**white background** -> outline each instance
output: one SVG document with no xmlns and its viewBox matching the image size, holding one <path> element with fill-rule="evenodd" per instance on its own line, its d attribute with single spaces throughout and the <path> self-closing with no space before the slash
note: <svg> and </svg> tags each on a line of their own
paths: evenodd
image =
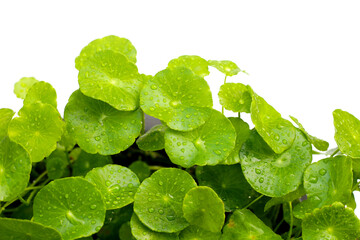
<svg viewBox="0 0 360 240">
<path fill-rule="evenodd" d="M 317 1 L 311 0 L 293 1 L 289 0 L 279 1 L 234 1 L 185 0 L 179 1 L 101 1 L 78 0 L 74 1 L 0 1 L 0 108 L 11 108 L 18 111 L 23 103 L 12 93 L 14 83 L 24 76 L 33 77 L 50 83 L 57 89 L 59 110 L 62 114 L 68 98 L 72 92 L 78 88 L 77 71 L 74 66 L 74 60 L 84 46 L 94 39 L 112 35 L 128 38 L 137 48 L 138 69 L 142 73 L 153 74 L 165 68 L 169 60 L 185 54 L 198 55 L 206 59 L 232 60 L 249 73 L 228 78 L 228 82 L 239 82 L 250 84 L 257 93 L 263 97 L 285 117 L 292 115 L 298 118 L 309 133 L 329 141 L 331 147 L 335 147 L 332 111 L 338 108 L 345 110 L 360 118 L 360 97 L 359 92 L 360 70 L 360 1 Z M 211 76 L 207 78 L 214 93 L 214 107 L 220 109 L 216 95 L 224 77 L 212 68 Z M 360 196 L 356 201 L 360 206 Z M 356 212 L 360 217 L 360 208 Z"/>
</svg>

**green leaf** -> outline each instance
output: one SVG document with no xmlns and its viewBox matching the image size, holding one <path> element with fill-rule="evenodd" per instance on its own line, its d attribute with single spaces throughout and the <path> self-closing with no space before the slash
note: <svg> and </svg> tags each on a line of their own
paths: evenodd
<svg viewBox="0 0 360 240">
<path fill-rule="evenodd" d="M 8 126 L 15 113 L 13 110 L 5 108 L 1 108 L 3 109 L 0 109 L 0 140 L 6 136 L 8 135 Z"/>
<path fill-rule="evenodd" d="M 134 210 L 141 222 L 154 231 L 171 233 L 180 231 L 190 225 L 183 216 L 182 204 L 186 193 L 192 188 L 197 186 L 194 180 L 187 172 L 182 170 L 173 168 L 164 168 L 157 171 L 150 177 L 146 179 L 142 182 L 135 195 Z"/>
<path fill-rule="evenodd" d="M 335 140 L 341 152 L 351 157 L 356 158 L 360 158 L 360 121 L 351 114 L 345 111 L 338 109 L 333 112 L 334 123 L 335 129 Z"/>
<path fill-rule="evenodd" d="M 167 126 L 175 130 L 184 131 L 192 130 L 204 124 L 206 120 L 210 117 L 212 105 L 213 105 L 211 92 L 209 86 L 205 80 L 186 68 L 180 67 L 178 68 L 170 69 L 166 69 L 156 74 L 141 91 L 140 102 L 141 107 L 145 113 L 166 122 Z"/>
<path fill-rule="evenodd" d="M 208 187 L 204 186 L 201 186 L 190 189 L 187 193 L 183 201 L 183 211 L 185 219 L 191 224 L 202 228 L 208 231 L 215 232 L 220 232 L 223 226 L 225 219 L 225 213 L 224 204 L 218 196 L 215 191 Z"/>
<path fill-rule="evenodd" d="M 208 62 L 204 59 L 198 56 L 194 55 L 184 55 L 172 60 L 168 63 L 168 68 L 173 69 L 177 67 L 185 67 L 190 69 L 197 75 L 203 77 L 207 76 L 210 73 L 208 69 Z"/>
<path fill-rule="evenodd" d="M 250 132 L 249 125 L 245 122 L 242 119 L 233 117 L 229 117 L 228 119 L 229 119 L 235 129 L 236 133 L 236 136 L 235 147 L 228 157 L 219 163 L 229 165 L 233 164 L 240 163 L 239 153 L 241 148 L 243 144 L 247 139 L 250 134 Z"/>
<path fill-rule="evenodd" d="M 30 174 L 31 168 L 31 163 L 30 158 L 27 152 L 19 145 L 15 143 L 10 141 L 8 137 L 4 137 L 0 142 L 0 201 L 10 201 L 15 197 L 23 192 L 27 185 L 29 181 Z"/>
<path fill-rule="evenodd" d="M 241 72 L 240 68 L 233 62 L 228 60 L 220 60 L 222 61 L 214 60 L 208 60 L 209 67 L 210 65 L 226 75 L 227 76 L 231 76 L 236 75 L 240 72 Z"/>
<path fill-rule="evenodd" d="M 267 202 L 265 206 L 264 211 L 266 211 L 272 207 L 273 206 L 280 204 L 289 203 L 287 202 L 292 202 L 295 200 L 299 199 L 305 195 L 306 195 L 305 189 L 304 189 L 303 185 L 300 185 L 295 191 L 291 192 L 286 195 L 282 197 L 277 197 L 273 198 Z"/>
<path fill-rule="evenodd" d="M 255 190 L 267 196 L 274 197 L 281 197 L 296 190 L 302 182 L 303 173 L 312 160 L 312 154 L 311 145 L 300 130 L 296 130 L 295 140 L 293 141 L 293 145 L 287 150 L 280 154 L 276 154 L 266 143 L 256 131 L 252 130 L 248 140 L 244 143 L 240 152 L 240 157 L 243 171 L 246 179 Z"/>
<path fill-rule="evenodd" d="M 360 237 L 360 221 L 356 216 L 351 208 L 347 208 L 342 204 L 337 202 L 329 206 L 323 207 L 323 208 L 314 210 L 311 214 L 306 215 L 303 221 L 302 228 L 303 228 L 302 235 L 304 240 L 324 239 L 345 240 L 352 240 L 356 239 Z"/>
<path fill-rule="evenodd" d="M 86 61 L 86 65 L 80 68 L 78 78 L 81 92 L 85 95 L 105 102 L 119 110 L 126 111 L 133 111 L 139 107 L 139 96 L 142 85 L 141 77 L 139 76 L 137 67 L 122 54 L 110 51 L 99 51 Z"/>
<path fill-rule="evenodd" d="M 223 201 L 225 205 L 225 210 L 228 212 L 232 211 L 236 209 L 245 207 L 247 205 L 260 195 L 249 185 L 244 176 L 241 167 L 239 163 L 235 165 L 220 165 L 212 166 L 196 167 L 196 177 L 199 183 L 199 185 L 211 187 L 219 196 Z"/>
<path fill-rule="evenodd" d="M 179 239 L 177 235 L 177 233 L 173 233 L 157 232 L 153 231 L 144 225 L 134 213 L 133 215 L 130 223 L 131 227 L 131 231 L 134 237 L 138 240 L 177 240 Z"/>
<path fill-rule="evenodd" d="M 244 209 L 242 210 L 236 210 L 231 216 L 228 222 L 225 226 L 223 230 L 222 240 L 232 240 L 236 239 L 239 240 L 254 239 L 269 240 L 283 240 L 280 236 L 276 234 L 266 225 L 249 210 Z"/>
<path fill-rule="evenodd" d="M 305 215 L 305 213 L 311 213 L 315 208 L 319 208 L 325 205 L 329 205 L 337 201 L 346 204 L 350 199 L 353 180 L 352 177 L 352 168 L 351 159 L 344 156 L 338 156 L 331 158 L 326 158 L 312 164 L 304 171 L 304 186 L 308 199 L 295 206 L 294 211 L 294 215 L 298 218 L 302 219 Z"/>
<path fill-rule="evenodd" d="M 221 236 L 221 232 L 211 232 L 196 226 L 192 225 L 180 232 L 179 237 L 180 240 L 219 240 Z"/>
<path fill-rule="evenodd" d="M 224 83 L 220 88 L 220 90 L 218 94 L 220 103 L 225 109 L 235 112 L 243 112 L 250 113 L 250 108 L 252 100 L 251 94 L 250 93 L 248 89 L 244 84 L 238 83 Z"/>
<path fill-rule="evenodd" d="M 229 119 L 216 110 L 212 110 L 211 117 L 201 126 L 191 131 L 185 132 L 176 131 L 168 128 L 165 132 L 165 150 L 172 162 L 183 167 L 188 168 L 195 165 L 215 165 L 225 160 L 233 150 L 235 146 L 236 132 Z"/>
<path fill-rule="evenodd" d="M 150 171 L 149 165 L 147 163 L 140 160 L 132 162 L 129 166 L 129 169 L 133 171 L 138 177 L 140 181 L 141 182 L 148 177 L 149 177 L 151 172 Z"/>
<path fill-rule="evenodd" d="M 125 38 L 122 38 L 112 35 L 99 39 L 97 39 L 91 42 L 85 47 L 82 50 L 79 56 L 75 60 L 75 67 L 79 70 L 85 65 L 88 58 L 92 57 L 95 53 L 99 51 L 110 50 L 117 53 L 120 53 L 127 57 L 131 62 L 136 63 L 136 56 L 137 52 L 135 48 L 129 40 Z"/>
<path fill-rule="evenodd" d="M 122 240 L 133 240 L 135 239 L 131 232 L 130 222 L 125 222 L 127 223 L 122 224 L 119 230 L 119 238 Z"/>
<path fill-rule="evenodd" d="M 28 91 L 24 100 L 24 104 L 31 104 L 39 102 L 46 104 L 46 103 L 49 104 L 55 108 L 57 108 L 57 95 L 55 89 L 49 83 L 42 81 L 41 82 L 37 82 L 32 85 L 28 90 Z"/>
<path fill-rule="evenodd" d="M 0 230 L 1 234 L 0 239 L 13 240 L 53 240 L 63 240 L 63 239 L 59 232 L 52 228 L 44 226 L 44 225 L 26 220 L 15 219 L 7 218 L 0 218 Z"/>
<path fill-rule="evenodd" d="M 120 111 L 101 101 L 90 98 L 84 95 L 78 90 L 71 95 L 68 103 L 65 108 L 64 118 L 67 123 L 67 128 L 70 134 L 82 149 L 89 153 L 99 153 L 103 155 L 110 155 L 118 153 L 126 149 L 134 143 L 135 139 L 140 133 L 142 125 L 142 114 L 140 109 L 131 112 L 125 111 Z"/>
<path fill-rule="evenodd" d="M 144 134 L 139 137 L 136 142 L 139 148 L 140 149 L 144 151 L 156 151 L 164 149 L 164 143 L 165 145 L 164 137 L 165 131 L 167 128 L 166 126 L 159 124 L 161 125 L 156 125 L 154 126 L 148 131 Z"/>
<path fill-rule="evenodd" d="M 76 145 L 76 141 L 71 137 L 66 127 L 65 126 L 63 134 L 60 141 L 58 143 L 58 148 L 64 151 L 68 152 L 72 150 L 75 146 Z"/>
<path fill-rule="evenodd" d="M 61 178 L 64 174 L 69 162 L 68 158 L 65 152 L 58 150 L 53 151 L 51 154 L 47 159 L 46 157 L 46 168 L 48 172 L 48 177 L 53 180 L 56 179 Z"/>
<path fill-rule="evenodd" d="M 65 240 L 75 239 L 77 238 L 89 236 L 99 231 L 104 222 L 105 214 L 105 204 L 100 193 L 93 184 L 80 177 L 72 177 L 68 178 L 58 179 L 51 182 L 39 191 L 35 198 L 33 207 L 34 211 L 34 221 L 54 228 L 60 232 Z"/>
<path fill-rule="evenodd" d="M 64 130 L 64 124 L 58 111 L 53 107 L 51 105 L 38 102 L 38 103 L 29 104 L 23 106 L 18 113 L 19 117 L 14 118 L 9 125 L 8 133 L 11 140 L 19 144 L 29 152 L 32 162 L 39 162 L 49 155 L 56 149 L 57 143 L 60 140 Z"/>
<path fill-rule="evenodd" d="M 86 174 L 85 179 L 94 184 L 103 195 L 107 210 L 121 208 L 133 202 L 135 193 L 140 184 L 139 180 L 135 173 L 129 169 L 125 167 L 118 165 L 113 164 L 109 164 L 103 167 L 95 168 Z"/>
<path fill-rule="evenodd" d="M 28 91 L 31 87 L 31 86 L 39 81 L 32 77 L 24 77 L 19 80 L 19 81 L 15 83 L 14 90 L 14 92 L 18 98 L 25 99 L 26 95 Z"/>
<path fill-rule="evenodd" d="M 282 118 L 280 114 L 261 97 L 254 93 L 252 94 L 251 113 L 251 119 L 254 124 L 256 129 L 260 135 L 264 140 L 271 148 L 275 153 L 279 154 L 283 152 L 291 147 L 295 138 L 295 127 L 287 120 Z"/>
<path fill-rule="evenodd" d="M 82 150 L 73 164 L 72 166 L 72 170 L 73 176 L 85 176 L 88 172 L 94 168 L 98 167 L 102 167 L 113 162 L 110 156 L 105 156 L 97 154 L 90 154 Z"/>
<path fill-rule="evenodd" d="M 307 133 L 301 123 L 294 117 L 290 116 L 290 117 L 298 126 L 301 131 L 306 135 L 308 140 L 314 145 L 314 147 L 320 151 L 327 151 L 329 146 L 329 143 L 325 141 L 315 137 Z"/>
</svg>

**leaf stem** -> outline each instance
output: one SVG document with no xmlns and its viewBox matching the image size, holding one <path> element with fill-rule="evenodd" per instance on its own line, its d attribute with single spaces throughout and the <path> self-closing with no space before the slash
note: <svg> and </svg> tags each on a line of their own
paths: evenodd
<svg viewBox="0 0 360 240">
<path fill-rule="evenodd" d="M 241 118 L 241 115 L 239 111 L 238 114 L 238 118 Z"/>
<path fill-rule="evenodd" d="M 224 85 L 226 83 L 227 75 L 225 75 L 224 81 Z M 224 114 L 224 107 L 222 105 L 222 114 Z"/>
<path fill-rule="evenodd" d="M 29 205 L 29 203 L 19 195 L 17 197 L 21 202 L 27 206 Z"/>
<path fill-rule="evenodd" d="M 142 136 L 145 132 L 145 114 L 146 113 L 142 112 L 142 123 L 141 134 Z"/>
<path fill-rule="evenodd" d="M 158 170 L 164 168 L 163 166 L 159 166 L 153 165 L 154 166 L 149 166 L 150 170 Z"/>
<path fill-rule="evenodd" d="M 330 157 L 333 157 L 341 150 L 337 149 L 336 149 L 331 155 Z"/>
<path fill-rule="evenodd" d="M 241 209 L 246 209 L 262 198 L 264 195 L 261 195 L 255 199 L 243 208 Z"/>
<path fill-rule="evenodd" d="M 276 232 L 277 232 L 277 231 L 284 221 L 284 217 L 276 226 L 273 231 Z"/>
<path fill-rule="evenodd" d="M 289 214 L 290 212 L 290 227 L 288 237 L 289 240 L 291 239 L 292 232 L 293 228 L 293 224 L 294 220 L 293 217 L 293 213 L 292 202 L 290 201 L 288 202 L 290 211 Z"/>
</svg>

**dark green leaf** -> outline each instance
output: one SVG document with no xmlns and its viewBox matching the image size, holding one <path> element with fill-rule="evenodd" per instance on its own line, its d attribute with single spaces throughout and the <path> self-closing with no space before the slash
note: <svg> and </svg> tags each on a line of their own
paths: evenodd
<svg viewBox="0 0 360 240">
<path fill-rule="evenodd" d="M 164 143 L 165 145 L 164 137 L 165 131 L 167 127 L 163 125 L 155 125 L 148 131 L 144 134 L 139 137 L 136 142 L 139 148 L 144 151 L 157 151 L 165 148 Z"/>
</svg>

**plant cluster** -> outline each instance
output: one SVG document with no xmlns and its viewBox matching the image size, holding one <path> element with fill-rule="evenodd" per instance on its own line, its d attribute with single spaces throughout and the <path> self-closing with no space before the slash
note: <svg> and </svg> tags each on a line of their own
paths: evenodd
<svg viewBox="0 0 360 240">
<path fill-rule="evenodd" d="M 30 78 L 23 78 L 15 84 L 14 94 L 23 99 L 23 107 L 16 113 L 9 109 L 0 109 L 0 239 L 68 240 L 72 239 L 171 240 L 302 239 L 307 240 L 326 239 L 353 240 L 360 237 L 360 222 L 353 210 L 356 206 L 353 191 L 359 191 L 360 167 L 360 121 L 348 112 L 337 109 L 333 113 L 337 147 L 328 151 L 328 143 L 309 134 L 295 117 L 290 117 L 293 123 L 283 117 L 248 85 L 226 82 L 227 78 L 242 72 L 236 64 L 230 61 L 206 60 L 198 56 L 184 55 L 170 61 L 167 68 L 152 76 L 139 73 L 136 63 L 136 50 L 129 40 L 112 35 L 90 42 L 75 60 L 75 66 L 79 71 L 78 79 L 79 87 L 70 97 L 62 118 L 57 109 L 56 91 L 49 83 Z M 209 66 L 224 73 L 225 80 L 218 94 L 223 111 L 214 111 L 212 94 L 205 78 L 209 73 Z M 162 122 L 145 132 L 145 114 L 158 119 Z M 241 118 L 241 114 L 250 114 L 254 129 Z M 237 117 L 224 117 L 224 109 L 239 113 Z M 324 154 L 324 159 L 312 163 L 313 154 Z"/>
</svg>

